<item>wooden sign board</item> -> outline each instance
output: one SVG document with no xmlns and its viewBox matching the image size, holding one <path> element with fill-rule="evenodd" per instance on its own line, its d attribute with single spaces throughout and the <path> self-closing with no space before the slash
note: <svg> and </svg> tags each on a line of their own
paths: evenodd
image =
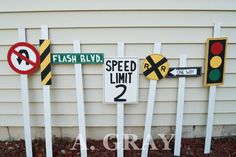
<svg viewBox="0 0 236 157">
<path fill-rule="evenodd" d="M 103 64 L 104 60 L 104 54 L 102 53 L 55 53 L 51 55 L 52 64 Z"/>
<path fill-rule="evenodd" d="M 200 77 L 200 75 L 201 77 L 202 67 L 170 67 L 169 69 L 169 73 L 167 74 L 166 78 L 170 78 L 185 77 Z"/>
<path fill-rule="evenodd" d="M 142 67 L 143 73 L 147 79 L 152 80 L 159 80 L 165 77 L 169 71 L 169 66 L 168 61 L 165 57 L 160 54 L 152 54 L 148 56 L 147 56 L 144 61 Z"/>
<path fill-rule="evenodd" d="M 104 61 L 104 102 L 107 103 L 115 103 L 119 102 L 128 103 L 136 103 L 138 102 L 138 98 L 139 72 L 138 68 L 139 70 L 138 58 L 131 58 L 128 57 L 124 58 L 106 58 Z"/>
<path fill-rule="evenodd" d="M 35 72 L 38 68 L 40 64 L 40 58 L 39 53 L 35 47 L 29 43 L 25 42 L 19 42 L 15 44 L 9 49 L 7 57 L 8 63 L 12 69 L 16 72 L 20 74 L 31 74 Z"/>
</svg>

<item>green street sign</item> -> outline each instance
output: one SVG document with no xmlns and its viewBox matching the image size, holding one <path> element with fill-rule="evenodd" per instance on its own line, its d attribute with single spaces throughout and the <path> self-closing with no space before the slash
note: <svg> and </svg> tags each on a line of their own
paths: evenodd
<svg viewBox="0 0 236 157">
<path fill-rule="evenodd" d="M 104 54 L 102 53 L 55 53 L 51 55 L 51 58 L 52 64 L 103 64 L 104 62 Z"/>
</svg>

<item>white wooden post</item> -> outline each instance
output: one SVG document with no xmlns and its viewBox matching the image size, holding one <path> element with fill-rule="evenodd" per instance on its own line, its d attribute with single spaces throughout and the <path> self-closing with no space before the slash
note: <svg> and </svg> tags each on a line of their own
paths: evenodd
<svg viewBox="0 0 236 157">
<path fill-rule="evenodd" d="M 32 148 L 31 133 L 30 118 L 29 103 L 28 86 L 28 80 L 27 75 L 20 75 L 21 81 L 21 94 L 23 107 L 23 111 L 24 127 L 25 144 L 26 148 L 26 156 L 28 157 L 32 157 Z M 24 42 L 26 41 L 25 30 L 25 28 L 18 28 L 18 35 L 19 41 Z"/>
<path fill-rule="evenodd" d="M 44 117 L 45 131 L 46 149 L 46 155 L 47 157 L 51 157 L 53 156 L 52 149 L 52 141 L 51 124 L 51 110 L 50 93 L 50 85 L 43 85 L 43 91 L 44 109 Z M 41 28 L 41 39 L 48 39 L 48 26 L 46 25 L 42 25 Z"/>
<path fill-rule="evenodd" d="M 124 103 L 120 102 L 118 103 L 117 104 L 117 157 L 121 157 L 125 156 L 123 154 L 123 142 L 124 126 Z M 124 43 L 122 42 L 118 42 L 117 45 L 117 56 L 120 57 L 124 57 Z"/>
<path fill-rule="evenodd" d="M 213 125 L 214 113 L 215 107 L 216 91 L 216 86 L 210 86 L 209 91 L 209 95 L 208 110 L 207 123 L 206 134 L 205 143 L 204 154 L 209 154 L 210 152 L 211 143 L 212 133 Z M 213 37 L 220 37 L 221 35 L 221 24 L 219 23 L 215 23 L 214 28 Z"/>
<path fill-rule="evenodd" d="M 156 87 L 157 81 L 155 80 L 150 80 L 149 88 L 149 92 L 148 99 L 146 115 L 145 126 L 144 132 L 143 143 L 141 157 L 147 157 L 148 153 L 149 143 L 151 135 L 151 130 L 153 114 L 154 106 L 156 91 Z M 160 53 L 161 49 L 161 43 L 155 43 L 154 46 L 154 53 Z"/>
<path fill-rule="evenodd" d="M 86 134 L 85 116 L 84 105 L 84 100 L 83 87 L 82 70 L 82 65 L 80 64 L 75 64 L 75 70 L 76 88 L 77 105 L 78 119 L 79 127 L 79 131 L 80 145 L 81 157 L 87 157 L 87 151 Z M 80 45 L 80 41 L 78 40 L 77 40 L 73 42 L 73 48 L 75 53 L 81 53 Z"/>
<path fill-rule="evenodd" d="M 181 141 L 182 135 L 182 130 L 183 116 L 184 108 L 185 90 L 185 77 L 181 77 L 179 78 L 178 87 L 178 95 L 177 106 L 176 121 L 175 138 L 174 155 L 176 156 L 180 156 Z M 180 67 L 186 67 L 186 55 L 181 55 L 180 58 Z"/>
</svg>

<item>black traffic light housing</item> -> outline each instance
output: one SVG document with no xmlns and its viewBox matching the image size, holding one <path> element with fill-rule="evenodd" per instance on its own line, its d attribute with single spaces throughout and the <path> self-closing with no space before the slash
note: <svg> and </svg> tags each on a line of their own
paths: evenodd
<svg viewBox="0 0 236 157">
<path fill-rule="evenodd" d="M 205 72 L 204 85 L 207 86 L 219 85 L 223 84 L 224 80 L 225 65 L 226 59 L 225 61 L 226 55 L 226 50 L 227 42 L 227 38 L 209 38 L 207 41 L 206 49 L 205 68 Z"/>
</svg>

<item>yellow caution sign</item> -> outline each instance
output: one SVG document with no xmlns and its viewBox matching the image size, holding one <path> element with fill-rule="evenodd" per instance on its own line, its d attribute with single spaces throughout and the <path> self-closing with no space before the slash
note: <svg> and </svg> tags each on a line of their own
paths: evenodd
<svg viewBox="0 0 236 157">
<path fill-rule="evenodd" d="M 154 54 L 147 56 L 143 63 L 142 67 L 143 73 L 145 76 L 147 78 L 151 80 L 159 80 L 163 78 L 167 75 L 169 71 L 169 67 L 168 60 L 163 56 L 159 54 Z"/>
<path fill-rule="evenodd" d="M 51 80 L 52 76 L 51 71 L 51 62 L 50 45 L 50 40 L 40 40 L 40 58 L 41 62 L 40 66 L 41 72 L 41 81 L 43 85 L 51 85 Z"/>
</svg>

